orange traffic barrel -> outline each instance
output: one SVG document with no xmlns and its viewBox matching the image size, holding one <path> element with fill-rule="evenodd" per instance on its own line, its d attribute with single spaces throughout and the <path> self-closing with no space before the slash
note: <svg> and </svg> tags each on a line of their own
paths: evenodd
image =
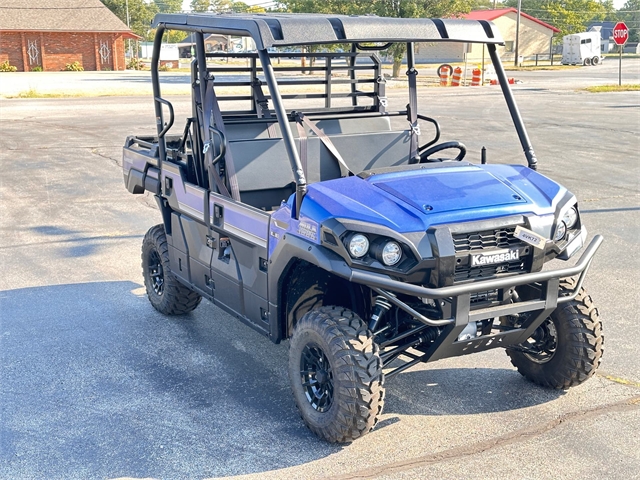
<svg viewBox="0 0 640 480">
<path fill-rule="evenodd" d="M 472 70 L 472 77 L 471 86 L 480 86 L 481 84 L 481 70 L 477 68 Z"/>
<path fill-rule="evenodd" d="M 438 75 L 440 79 L 440 86 L 447 86 L 449 82 L 450 68 L 448 65 L 442 65 L 438 70 Z"/>
<path fill-rule="evenodd" d="M 456 67 L 453 73 L 451 84 L 452 87 L 456 86 L 460 86 L 461 77 L 462 73 L 462 69 L 460 67 Z"/>
</svg>

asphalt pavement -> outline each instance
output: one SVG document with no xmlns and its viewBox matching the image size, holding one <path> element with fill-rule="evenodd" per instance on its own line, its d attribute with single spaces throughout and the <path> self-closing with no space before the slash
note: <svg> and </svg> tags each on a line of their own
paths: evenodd
<svg viewBox="0 0 640 480">
<path fill-rule="evenodd" d="M 25 72 L 5 73 L 0 76 L 0 97 L 15 97 L 19 95 L 33 97 L 46 95 L 93 96 L 152 95 L 150 71 L 121 71 L 79 72 Z M 518 81 L 521 86 L 558 90 L 563 89 L 574 90 L 588 86 L 618 83 L 618 60 L 608 56 L 601 65 L 590 67 L 571 67 L 556 71 L 540 70 L 507 71 L 508 76 Z M 163 95 L 190 95 L 190 75 L 187 71 L 175 71 L 159 72 Z M 622 84 L 640 84 L 640 58 L 623 57 L 622 66 Z M 436 86 L 439 82 L 436 72 L 439 65 L 420 65 L 419 70 L 418 82 Z M 472 70 L 476 67 L 476 63 L 468 63 L 465 79 L 470 83 Z M 390 89 L 399 83 L 404 89 L 404 79 L 388 81 Z M 390 74 L 392 68 L 388 64 L 383 66 L 385 73 Z M 224 75 L 225 79 L 238 78 L 238 75 Z M 340 75 L 345 73 L 338 71 L 333 75 Z M 289 76 L 294 73 L 288 72 L 283 74 Z"/>
<path fill-rule="evenodd" d="M 0 267 L 0 479 L 195 478 L 238 476 L 249 478 L 368 478 L 403 479 L 429 478 L 640 479 L 640 363 L 638 359 L 640 296 L 640 92 L 592 94 L 562 86 L 564 71 L 548 71 L 514 89 L 543 173 L 576 193 L 589 234 L 606 236 L 585 283 L 601 313 L 606 337 L 603 365 L 593 379 L 566 392 L 541 389 L 521 378 L 501 349 L 417 366 L 389 380 L 383 420 L 370 435 L 349 445 L 326 445 L 305 428 L 296 411 L 287 378 L 287 342 L 277 346 L 205 301 L 186 317 L 166 318 L 154 310 L 145 297 L 140 268 L 140 246 L 145 230 L 161 221 L 152 197 L 129 195 L 121 178 L 121 146 L 126 136 L 153 132 L 154 116 L 150 97 L 0 100 Z M 495 88 L 428 89 L 420 96 L 420 112 L 438 118 L 443 130 L 441 141 L 458 140 L 466 144 L 470 161 L 479 160 L 481 147 L 486 145 L 489 162 L 525 162 L 503 100 Z M 190 114 L 187 96 L 169 96 L 180 120 Z M 390 91 L 391 109 L 407 104 L 397 91 Z M 606 84 L 618 80 L 603 68 Z"/>
</svg>

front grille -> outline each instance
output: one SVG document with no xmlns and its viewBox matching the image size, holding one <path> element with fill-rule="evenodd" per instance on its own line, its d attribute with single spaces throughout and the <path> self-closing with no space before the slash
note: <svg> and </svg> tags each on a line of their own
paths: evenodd
<svg viewBox="0 0 640 480">
<path fill-rule="evenodd" d="M 470 295 L 470 304 L 473 305 L 495 302 L 499 301 L 499 294 L 498 289 L 493 289 L 495 290 L 491 290 L 475 293 Z"/>
<path fill-rule="evenodd" d="M 531 264 L 532 248 L 513 235 L 516 227 L 506 227 L 498 229 L 472 233 L 454 234 L 453 238 L 456 254 L 456 264 L 454 274 L 454 283 L 489 278 L 502 275 L 528 272 Z M 488 253 L 492 250 L 511 249 L 519 249 L 519 258 L 505 262 L 496 264 L 471 266 L 470 254 L 476 254 L 485 249 Z"/>
<path fill-rule="evenodd" d="M 453 239 L 456 253 L 493 248 L 509 248 L 513 246 L 521 245 L 522 243 L 518 238 L 514 236 L 515 227 L 510 227 L 480 232 L 460 234 L 454 234 Z"/>
<path fill-rule="evenodd" d="M 497 275 L 504 274 L 523 273 L 528 271 L 526 264 L 526 258 L 520 258 L 520 259 L 512 262 L 496 265 L 480 266 L 472 267 L 468 265 L 461 265 L 457 264 L 454 275 L 454 282 L 459 282 L 469 280 L 483 279 L 493 277 Z"/>
</svg>

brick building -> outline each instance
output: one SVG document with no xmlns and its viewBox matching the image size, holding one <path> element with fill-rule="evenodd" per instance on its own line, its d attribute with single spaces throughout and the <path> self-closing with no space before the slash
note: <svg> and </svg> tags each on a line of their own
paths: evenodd
<svg viewBox="0 0 640 480">
<path fill-rule="evenodd" d="M 125 40 L 139 38 L 115 15 L 98 0 L 0 0 L 0 63 L 7 60 L 20 71 L 29 71 L 39 67 L 47 71 L 57 71 L 64 70 L 66 65 L 78 61 L 85 70 L 125 70 Z"/>
</svg>

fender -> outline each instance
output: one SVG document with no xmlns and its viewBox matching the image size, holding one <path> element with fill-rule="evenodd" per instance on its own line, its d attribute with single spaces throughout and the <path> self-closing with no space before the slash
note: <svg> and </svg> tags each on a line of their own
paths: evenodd
<svg viewBox="0 0 640 480">
<path fill-rule="evenodd" d="M 270 339 L 276 344 L 286 337 L 284 326 L 286 322 L 285 313 L 281 308 L 281 291 L 283 282 L 290 267 L 298 260 L 303 260 L 324 270 L 331 274 L 349 280 L 352 275 L 352 270 L 340 256 L 326 248 L 291 234 L 287 232 L 278 243 L 269 260 L 268 277 L 268 296 L 270 315 Z"/>
</svg>

